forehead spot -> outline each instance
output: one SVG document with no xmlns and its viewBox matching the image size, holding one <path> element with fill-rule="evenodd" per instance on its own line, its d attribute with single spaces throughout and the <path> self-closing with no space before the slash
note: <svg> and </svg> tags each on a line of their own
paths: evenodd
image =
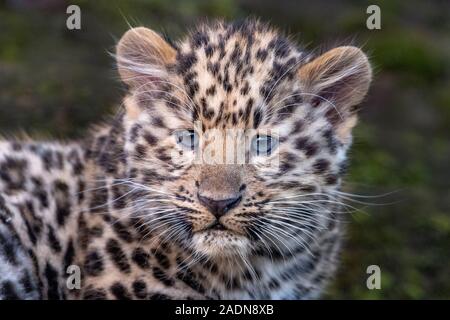
<svg viewBox="0 0 450 320">
<path fill-rule="evenodd" d="M 186 53 L 186 54 L 179 53 L 177 58 L 178 62 L 178 71 L 179 73 L 184 74 L 191 69 L 191 68 L 197 61 L 197 57 L 195 52 Z"/>
</svg>

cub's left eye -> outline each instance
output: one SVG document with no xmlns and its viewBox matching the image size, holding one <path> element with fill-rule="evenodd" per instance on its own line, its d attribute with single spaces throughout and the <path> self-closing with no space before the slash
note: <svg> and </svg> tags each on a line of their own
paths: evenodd
<svg viewBox="0 0 450 320">
<path fill-rule="evenodd" d="M 253 139 L 251 145 L 252 152 L 257 155 L 266 156 L 270 155 L 276 149 L 278 145 L 278 141 L 276 137 L 265 135 L 256 135 Z"/>
<path fill-rule="evenodd" d="M 180 130 L 175 132 L 175 136 L 177 144 L 178 144 L 185 149 L 191 150 L 195 150 L 197 147 L 199 142 L 198 135 L 194 130 Z"/>
</svg>

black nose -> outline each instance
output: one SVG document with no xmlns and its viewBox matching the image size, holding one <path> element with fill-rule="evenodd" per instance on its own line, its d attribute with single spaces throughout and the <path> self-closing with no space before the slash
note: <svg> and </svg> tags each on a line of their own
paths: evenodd
<svg viewBox="0 0 450 320">
<path fill-rule="evenodd" d="M 219 218 L 229 211 L 230 210 L 238 205 L 242 198 L 242 196 L 240 195 L 236 197 L 223 200 L 216 200 L 202 196 L 198 193 L 198 198 L 201 204 L 208 208 L 211 213 L 217 218 Z"/>
</svg>

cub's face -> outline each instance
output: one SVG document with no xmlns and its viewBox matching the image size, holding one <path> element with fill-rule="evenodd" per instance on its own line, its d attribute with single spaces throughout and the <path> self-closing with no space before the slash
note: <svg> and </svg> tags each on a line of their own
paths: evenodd
<svg viewBox="0 0 450 320">
<path fill-rule="evenodd" d="M 118 71 L 131 90 L 125 100 L 127 137 L 125 145 L 131 184 L 141 195 L 132 205 L 148 230 L 148 236 L 158 236 L 169 241 L 176 241 L 192 250 L 209 256 L 242 255 L 257 252 L 288 254 L 298 248 L 308 247 L 319 229 L 327 228 L 336 210 L 336 195 L 345 163 L 345 155 L 351 141 L 351 130 L 357 122 L 353 107 L 361 101 L 369 86 L 371 71 L 366 56 L 356 47 L 337 47 L 314 59 L 304 54 L 288 41 L 266 26 L 251 21 L 241 26 L 220 24 L 200 28 L 175 48 L 151 30 L 139 27 L 128 31 L 117 46 Z"/>
</svg>

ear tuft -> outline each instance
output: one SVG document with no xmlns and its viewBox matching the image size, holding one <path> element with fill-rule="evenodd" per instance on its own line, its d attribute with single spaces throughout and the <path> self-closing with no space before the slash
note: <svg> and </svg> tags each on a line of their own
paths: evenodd
<svg viewBox="0 0 450 320">
<path fill-rule="evenodd" d="M 176 50 L 154 31 L 143 27 L 138 27 L 130 30 L 125 33 L 119 42 L 116 49 L 116 57 L 120 76 L 123 81 L 132 87 L 137 87 L 164 77 L 167 72 L 167 66 L 174 63 L 176 59 Z"/>
</svg>

